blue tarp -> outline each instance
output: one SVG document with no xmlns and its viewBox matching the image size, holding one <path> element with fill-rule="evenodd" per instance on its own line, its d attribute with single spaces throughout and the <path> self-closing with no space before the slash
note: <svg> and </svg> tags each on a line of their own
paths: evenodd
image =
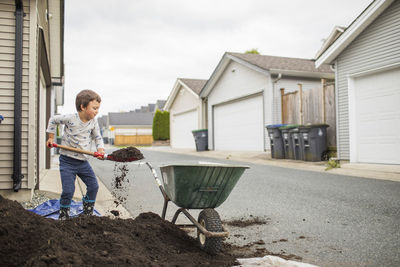
<svg viewBox="0 0 400 267">
<path fill-rule="evenodd" d="M 47 218 L 50 218 L 58 220 L 60 207 L 60 204 L 58 199 L 51 199 L 41 204 L 35 208 L 33 209 L 28 209 L 28 211 L 31 211 L 37 214 Z M 82 202 L 77 202 L 73 200 L 72 199 L 70 210 L 70 217 L 74 217 L 79 215 L 83 210 Z M 101 215 L 95 208 L 94 210 L 94 215 L 98 216 L 102 216 Z"/>
</svg>

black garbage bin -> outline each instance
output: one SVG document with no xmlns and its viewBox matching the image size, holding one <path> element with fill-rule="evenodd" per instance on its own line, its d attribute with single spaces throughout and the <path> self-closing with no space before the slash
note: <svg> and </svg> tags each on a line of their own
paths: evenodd
<svg viewBox="0 0 400 267">
<path fill-rule="evenodd" d="M 271 157 L 277 159 L 283 159 L 285 158 L 283 141 L 281 132 L 279 128 L 286 125 L 287 124 L 275 124 L 273 125 L 268 125 L 266 126 L 270 140 Z"/>
<path fill-rule="evenodd" d="M 315 124 L 313 125 L 306 125 L 299 127 L 300 143 L 303 155 L 303 160 L 308 161 L 322 161 L 323 154 L 327 149 L 327 129 L 330 125 L 322 124 Z"/>
<path fill-rule="evenodd" d="M 296 159 L 295 157 L 294 148 L 291 136 L 291 130 L 298 127 L 300 125 L 294 124 L 289 124 L 279 128 L 282 134 L 283 142 L 284 154 L 284 158 L 287 159 Z"/>
<path fill-rule="evenodd" d="M 196 148 L 196 151 L 207 151 L 208 149 L 208 130 L 206 129 L 199 129 L 201 130 L 196 130 L 192 131 L 193 136 L 194 136 Z"/>
<path fill-rule="evenodd" d="M 299 127 L 291 129 L 289 131 L 290 144 L 293 151 L 293 159 L 298 160 L 304 160 L 304 156 L 302 146 L 301 148 L 300 136 Z"/>
</svg>

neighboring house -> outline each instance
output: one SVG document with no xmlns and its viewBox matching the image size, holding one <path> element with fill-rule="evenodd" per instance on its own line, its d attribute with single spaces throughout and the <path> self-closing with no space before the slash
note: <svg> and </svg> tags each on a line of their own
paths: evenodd
<svg viewBox="0 0 400 267">
<path fill-rule="evenodd" d="M 113 139 L 113 145 L 147 145 L 152 144 L 153 140 L 152 135 L 152 128 L 153 118 L 154 114 L 150 112 L 141 112 L 129 111 L 131 112 L 113 113 L 108 113 L 108 126 L 110 130 L 110 134 L 109 138 Z"/>
<path fill-rule="evenodd" d="M 0 194 L 11 199 L 27 200 L 31 198 L 33 190 L 38 185 L 42 171 L 50 166 L 50 150 L 46 148 L 46 125 L 50 116 L 56 112 L 57 105 L 63 105 L 64 63 L 63 59 L 64 25 L 64 0 L 58 0 L 22 0 L 3 0 L 0 4 L 0 113 L 5 118 L 0 127 Z"/>
<path fill-rule="evenodd" d="M 206 107 L 199 95 L 202 88 L 206 84 L 207 80 L 193 79 L 186 79 L 178 78 L 165 104 L 164 109 L 170 112 L 170 145 L 174 148 L 196 148 L 194 138 L 191 131 L 206 128 L 207 128 L 206 117 Z"/>
<path fill-rule="evenodd" d="M 97 118 L 98 122 L 102 137 L 103 137 L 105 145 L 109 143 L 109 134 L 108 119 L 108 115 L 104 115 L 102 116 Z"/>
<path fill-rule="evenodd" d="M 155 105 L 155 109 L 153 110 L 157 110 L 158 109 L 162 111 L 164 110 L 164 107 L 166 103 L 166 100 L 157 100 Z"/>
<path fill-rule="evenodd" d="M 280 57 L 252 54 L 231 53 L 227 52 L 223 56 L 218 65 L 200 93 L 200 97 L 205 99 L 207 103 L 208 131 L 209 141 L 208 148 L 216 150 L 252 151 L 262 151 L 270 149 L 269 138 L 266 132 L 265 125 L 281 123 L 281 98 L 280 89 L 284 87 L 286 92 L 297 90 L 299 82 L 304 90 L 321 86 L 321 78 L 328 79 L 334 79 L 334 74 L 328 65 L 324 65 L 319 68 L 314 67 L 314 61 L 305 59 Z"/>
<path fill-rule="evenodd" d="M 371 3 L 352 23 L 316 60 L 317 67 L 323 64 L 334 64 L 336 79 L 337 123 L 337 136 L 338 158 L 354 162 L 400 164 L 400 110 L 399 106 L 400 100 L 400 1 L 386 0 L 378 0 Z"/>
</svg>

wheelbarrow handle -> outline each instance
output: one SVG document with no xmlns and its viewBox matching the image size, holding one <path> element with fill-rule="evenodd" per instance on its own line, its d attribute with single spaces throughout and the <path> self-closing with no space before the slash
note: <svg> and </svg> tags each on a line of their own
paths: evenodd
<svg viewBox="0 0 400 267">
<path fill-rule="evenodd" d="M 48 145 L 51 149 L 52 147 L 59 148 L 70 151 L 82 154 L 85 154 L 90 155 L 97 158 L 100 157 L 104 159 L 107 159 L 107 154 L 105 154 L 98 152 L 93 152 L 71 147 L 57 144 L 53 143 Z"/>
</svg>

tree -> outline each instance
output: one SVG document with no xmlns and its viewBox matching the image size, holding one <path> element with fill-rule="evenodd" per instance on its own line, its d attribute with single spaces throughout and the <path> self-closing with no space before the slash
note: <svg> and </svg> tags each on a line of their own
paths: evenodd
<svg viewBox="0 0 400 267">
<path fill-rule="evenodd" d="M 154 116 L 153 121 L 152 130 L 153 140 L 165 140 L 169 139 L 169 112 L 167 111 L 162 111 L 157 109 Z"/>
<path fill-rule="evenodd" d="M 253 48 L 253 49 L 245 51 L 246 54 L 260 54 L 257 48 Z"/>
</svg>

